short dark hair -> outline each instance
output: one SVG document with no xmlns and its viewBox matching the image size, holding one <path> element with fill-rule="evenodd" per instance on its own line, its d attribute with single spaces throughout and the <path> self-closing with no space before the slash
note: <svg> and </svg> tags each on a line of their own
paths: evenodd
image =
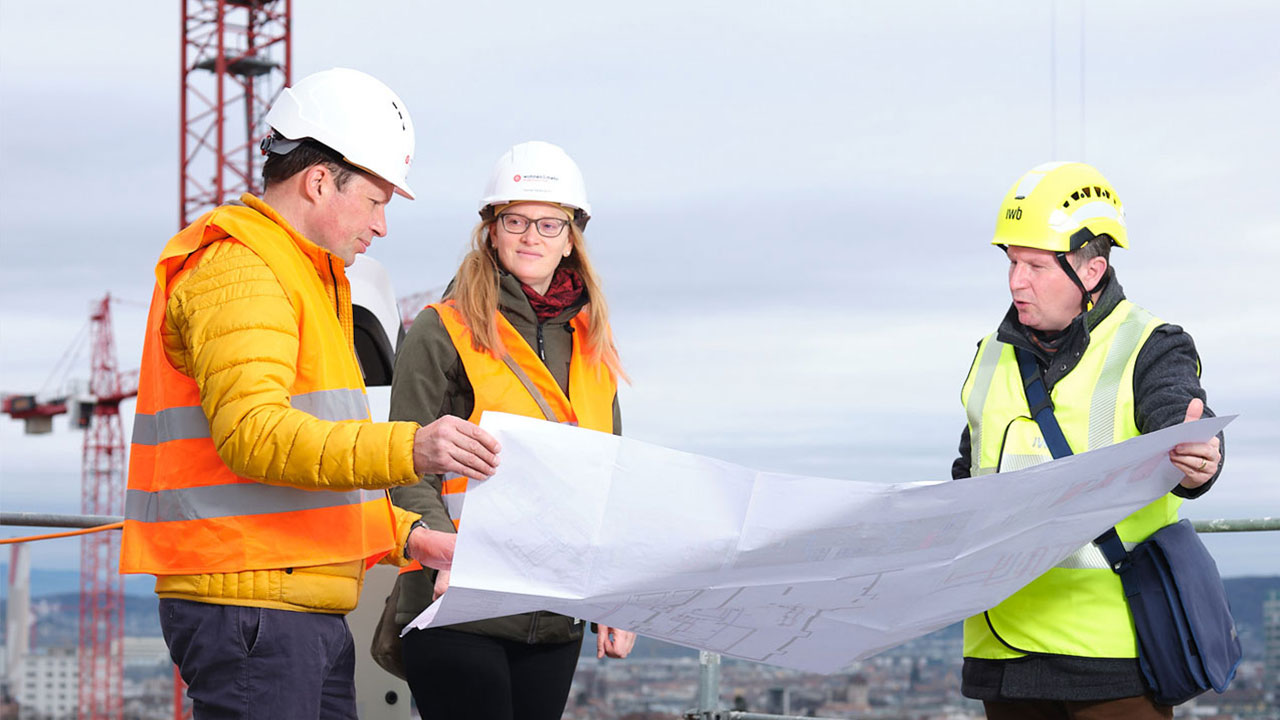
<svg viewBox="0 0 1280 720">
<path fill-rule="evenodd" d="M 333 173 L 335 184 L 339 191 L 354 174 L 362 171 L 358 168 L 345 161 L 340 154 L 323 144 L 309 138 L 302 141 L 296 148 L 285 154 L 269 152 L 262 168 L 262 175 L 265 189 L 285 180 L 318 164 L 324 165 Z"/>
<path fill-rule="evenodd" d="M 1110 264 L 1110 253 L 1113 241 L 1109 234 L 1101 234 L 1092 238 L 1082 246 L 1067 255 L 1073 267 L 1080 267 L 1095 257 L 1102 257 Z"/>
</svg>

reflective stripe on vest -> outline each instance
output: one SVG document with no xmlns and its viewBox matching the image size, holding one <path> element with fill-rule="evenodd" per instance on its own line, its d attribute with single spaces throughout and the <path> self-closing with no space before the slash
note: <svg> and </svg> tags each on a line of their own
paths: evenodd
<svg viewBox="0 0 1280 720">
<path fill-rule="evenodd" d="M 341 422 L 369 422 L 369 412 L 362 378 L 351 344 L 314 262 L 265 205 L 261 209 L 227 206 L 212 211 L 171 239 L 160 257 L 146 331 L 130 457 L 125 524 L 121 550 L 121 571 L 169 575 L 206 574 L 329 564 L 377 558 L 393 548 L 395 526 L 387 491 L 309 489 L 267 484 L 235 475 L 218 457 L 195 382 L 170 365 L 160 336 L 171 289 L 216 241 L 240 242 L 260 257 L 280 281 L 299 318 L 299 361 L 289 400 L 292 407 L 320 419 Z M 347 298 L 343 270 L 330 264 L 339 300 Z"/>
<path fill-rule="evenodd" d="M 445 473 L 442 477 L 442 497 L 449 515 L 457 529 L 465 498 L 467 478 L 454 473 Z"/>
<path fill-rule="evenodd" d="M 1023 656 L 1009 645 L 1028 651 L 1094 657 L 1136 657 L 1132 621 L 1118 580 L 1097 548 L 1091 542 L 984 615 L 976 615 L 965 622 L 965 656 L 1000 660 Z M 1161 321 L 1129 301 L 1123 301 L 1090 332 L 1090 341 L 1075 367 L 1056 383 L 1051 392 L 1059 425 L 1074 451 L 1079 453 L 1120 442 L 1139 434 L 1134 416 L 1133 370 L 1139 350 Z M 984 338 L 962 391 L 970 429 L 971 476 L 1021 469 L 1053 459 L 1029 410 L 1013 349 L 991 336 Z M 1180 500 L 1169 494 L 1130 515 L 1115 527 L 1128 548 L 1175 519 Z M 992 627 L 1006 643 L 994 636 Z"/>
<path fill-rule="evenodd" d="M 131 443 L 139 445 L 154 445 L 173 440 L 209 437 L 208 421 L 201 406 L 185 406 L 181 407 L 171 407 L 154 414 L 136 413 Z M 365 420 L 370 418 L 365 392 L 354 389 L 335 389 L 301 394 L 290 399 L 291 406 L 323 420 L 332 421 Z"/>
<path fill-rule="evenodd" d="M 992 350 L 991 346 L 1000 344 L 984 341 L 980 348 L 977 362 L 975 363 L 973 389 L 970 395 L 972 402 L 966 402 L 966 406 L 981 408 L 985 406 L 987 397 L 995 370 L 999 362 L 1001 354 L 999 350 Z M 974 449 L 984 448 L 984 425 L 980 422 L 970 422 L 971 477 L 995 473 L 998 469 L 993 465 L 986 468 L 973 458 L 982 457 Z"/>
<path fill-rule="evenodd" d="M 143 522 L 165 522 L 284 512 L 296 509 L 313 509 L 356 504 L 378 500 L 385 494 L 385 490 L 312 491 L 247 481 L 242 483 L 174 489 L 150 492 L 130 488 L 126 494 L 126 517 Z M 209 437 L 208 421 L 201 406 L 170 407 L 156 414 L 136 413 L 132 438 L 133 445 L 153 446 L 168 441 Z M 291 398 L 291 406 L 323 420 L 340 421 L 370 419 L 365 392 L 354 389 L 335 389 L 301 394 Z"/>
<path fill-rule="evenodd" d="M 278 513 L 353 505 L 381 500 L 385 495 L 385 490 L 358 490 L 342 492 L 306 491 L 291 487 L 275 486 L 250 481 L 246 483 L 185 488 L 152 492 L 128 490 L 126 494 L 126 516 L 133 520 L 152 523 L 197 520 Z"/>
</svg>

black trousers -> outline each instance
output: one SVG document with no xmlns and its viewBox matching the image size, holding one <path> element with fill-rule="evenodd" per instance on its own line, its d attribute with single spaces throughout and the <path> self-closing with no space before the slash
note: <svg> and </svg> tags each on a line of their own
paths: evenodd
<svg viewBox="0 0 1280 720">
<path fill-rule="evenodd" d="M 423 720 L 450 720 L 456 718 L 480 720 L 560 720 L 565 706 L 581 646 L 581 639 L 560 644 L 529 644 L 440 628 L 410 631 L 403 639 L 403 657 L 409 685 Z"/>
</svg>

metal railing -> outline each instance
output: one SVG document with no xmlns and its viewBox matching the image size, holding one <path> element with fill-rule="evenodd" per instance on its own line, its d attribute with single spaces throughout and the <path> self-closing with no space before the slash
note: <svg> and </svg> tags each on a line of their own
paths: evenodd
<svg viewBox="0 0 1280 720">
<path fill-rule="evenodd" d="M 721 656 L 715 652 L 699 651 L 699 677 L 695 708 L 684 714 L 685 720 L 805 720 L 806 716 L 780 715 L 723 709 L 719 705 Z M 0 512 L 0 526 L 83 528 L 97 527 L 121 522 L 124 518 L 113 516 L 95 516 L 18 512 Z M 1193 520 L 1192 525 L 1198 533 L 1280 531 L 1280 517 Z"/>
<path fill-rule="evenodd" d="M 1265 517 L 1263 518 L 1226 519 L 1198 520 L 1193 520 L 1192 525 L 1198 533 L 1239 532 L 1270 531 L 1280 530 L 1280 517 Z"/>
<path fill-rule="evenodd" d="M 118 516 L 88 515 L 77 515 L 45 513 L 20 512 L 0 512 L 0 526 L 54 527 L 59 528 L 88 528 L 104 526 L 122 522 L 125 518 Z"/>
</svg>

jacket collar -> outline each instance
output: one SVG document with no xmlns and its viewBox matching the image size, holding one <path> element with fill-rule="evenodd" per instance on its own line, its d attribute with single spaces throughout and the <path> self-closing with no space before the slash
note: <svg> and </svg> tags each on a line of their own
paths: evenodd
<svg viewBox="0 0 1280 720">
<path fill-rule="evenodd" d="M 499 292 L 498 304 L 500 312 L 515 326 L 535 327 L 539 324 L 536 314 L 522 288 L 520 280 L 506 270 L 499 268 L 498 272 Z M 582 309 L 589 301 L 588 294 L 584 291 L 580 299 L 567 307 L 559 314 L 543 324 L 568 324 Z M 455 276 L 447 285 L 441 296 L 447 298 L 451 296 L 458 280 Z"/>
<path fill-rule="evenodd" d="M 1103 289 L 1093 308 L 1087 312 L 1077 315 L 1065 331 L 1067 336 L 1056 355 L 1065 359 L 1059 366 L 1066 364 L 1066 372 L 1053 373 L 1058 378 L 1070 371 L 1078 361 L 1084 350 L 1089 345 L 1090 331 L 1111 314 L 1125 296 L 1123 289 L 1117 279 L 1113 268 L 1108 267 Z M 1031 352 L 1043 366 L 1051 365 L 1049 355 L 1031 339 L 1032 330 L 1019 322 L 1016 308 L 1011 304 L 997 331 L 997 340 Z"/>
<path fill-rule="evenodd" d="M 506 270 L 498 269 L 499 287 L 499 309 L 513 325 L 538 326 L 537 315 L 522 288 L 520 280 Z M 589 301 L 585 291 L 580 298 L 544 324 L 566 324 L 573 319 Z"/>
<path fill-rule="evenodd" d="M 345 263 L 335 255 L 307 238 L 299 232 L 281 215 L 263 200 L 249 193 L 244 193 L 240 199 L 240 203 L 258 212 L 282 228 L 293 241 L 295 245 L 311 262 L 320 276 L 328 281 L 331 274 L 345 276 Z"/>
</svg>

